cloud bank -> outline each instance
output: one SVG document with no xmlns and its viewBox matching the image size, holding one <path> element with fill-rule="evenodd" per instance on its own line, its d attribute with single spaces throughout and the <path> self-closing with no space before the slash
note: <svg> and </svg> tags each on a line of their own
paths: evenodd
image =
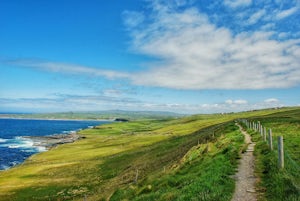
<svg viewBox="0 0 300 201">
<path fill-rule="evenodd" d="M 188 114 L 207 113 L 234 112 L 254 110 L 255 109 L 272 108 L 285 106 L 282 102 L 275 98 L 270 98 L 260 102 L 250 103 L 246 100 L 241 99 L 235 100 L 228 99 L 223 102 L 215 103 L 195 104 L 173 103 L 159 103 L 143 101 L 135 98 L 124 98 L 112 95 L 82 95 L 62 94 L 58 94 L 50 98 L 0 98 L 0 110 L 4 111 L 13 112 L 17 111 L 20 112 L 45 112 L 73 111 L 75 107 L 77 111 L 91 111 L 89 110 L 97 111 L 115 109 L 117 108 L 123 110 L 134 111 L 138 110 L 153 111 L 169 111 Z M 36 110 L 32 111 L 32 108 L 36 108 Z"/>
<path fill-rule="evenodd" d="M 225 26 L 218 26 L 211 22 L 210 16 L 201 12 L 195 7 L 190 7 L 183 9 L 178 9 L 162 4 L 158 4 L 156 0 L 151 14 L 149 17 L 151 22 L 146 24 L 142 23 L 139 28 L 132 29 L 131 33 L 133 46 L 136 52 L 156 58 L 158 61 L 149 64 L 149 70 L 131 78 L 134 84 L 140 85 L 155 86 L 179 89 L 255 89 L 278 88 L 285 88 L 298 85 L 300 81 L 300 70 L 299 66 L 300 60 L 300 39 L 294 39 L 278 40 L 276 39 L 280 33 L 270 29 L 248 29 L 248 31 L 236 32 Z M 267 21 L 269 16 L 264 9 L 246 14 L 249 15 L 244 22 L 245 26 L 256 24 L 262 17 L 266 26 L 273 21 L 272 17 Z M 224 3 L 231 8 L 250 5 L 251 1 L 246 0 L 230 1 L 229 0 Z M 277 18 L 282 19 L 294 13 L 297 7 L 282 11 L 277 11 Z"/>
</svg>

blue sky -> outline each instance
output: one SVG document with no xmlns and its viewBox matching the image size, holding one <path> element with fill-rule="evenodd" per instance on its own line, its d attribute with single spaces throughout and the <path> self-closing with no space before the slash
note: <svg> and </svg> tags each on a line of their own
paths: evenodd
<svg viewBox="0 0 300 201">
<path fill-rule="evenodd" d="M 93 111 L 117 109 L 126 110 L 147 110 L 170 111 L 184 113 L 207 113 L 241 111 L 261 108 L 300 105 L 300 0 L 268 0 L 264 1 L 242 0 L 172 0 L 168 1 L 156 0 L 121 0 L 103 1 L 93 0 L 83 1 L 75 0 L 29 1 L 13 0 L 1 0 L 0 8 L 0 112 L 49 112 L 72 111 Z"/>
</svg>

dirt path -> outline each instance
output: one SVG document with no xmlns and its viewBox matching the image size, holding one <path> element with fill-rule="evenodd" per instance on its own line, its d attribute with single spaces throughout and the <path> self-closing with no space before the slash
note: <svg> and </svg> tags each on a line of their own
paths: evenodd
<svg viewBox="0 0 300 201">
<path fill-rule="evenodd" d="M 242 128 L 239 124 L 235 125 L 239 126 L 240 130 L 245 137 L 245 143 L 249 144 L 246 152 L 242 154 L 242 157 L 239 164 L 238 171 L 235 176 L 236 184 L 236 188 L 233 197 L 231 201 L 256 201 L 257 199 L 257 195 L 255 189 L 256 178 L 254 175 L 254 165 L 255 159 L 253 153 L 255 144 L 253 143 L 252 143 L 250 135 L 245 131 Z"/>
</svg>

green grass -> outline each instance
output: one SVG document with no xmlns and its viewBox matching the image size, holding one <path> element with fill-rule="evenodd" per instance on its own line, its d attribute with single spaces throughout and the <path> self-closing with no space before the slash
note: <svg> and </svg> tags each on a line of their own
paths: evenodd
<svg viewBox="0 0 300 201">
<path fill-rule="evenodd" d="M 261 178 L 260 187 L 260 191 L 263 192 L 260 200 L 279 201 L 300 201 L 300 127 L 300 109 L 286 112 L 282 112 L 253 119 L 253 120 L 261 122 L 266 128 L 272 128 L 274 151 L 270 151 L 267 143 L 263 142 L 260 135 L 252 131 L 253 138 L 257 143 L 255 152 L 257 159 L 257 171 Z M 285 163 L 285 168 L 281 170 L 278 168 L 277 141 L 277 136 L 281 135 L 284 139 Z"/>
<path fill-rule="evenodd" d="M 16 114 L 0 114 L 0 119 L 1 117 L 6 118 L 32 118 L 53 119 L 87 119 L 91 120 L 108 119 L 122 118 L 134 120 L 141 119 L 168 119 L 178 117 L 182 117 L 185 115 L 169 112 L 163 112 L 141 111 L 133 111 L 111 110 L 107 110 L 109 111 L 89 112 L 73 112 L 51 113 L 38 113 Z"/>
<path fill-rule="evenodd" d="M 111 170 L 104 167 L 110 165 L 112 158 L 125 154 L 122 159 L 127 165 L 130 161 L 130 157 L 134 158 L 134 163 L 139 164 L 139 160 L 146 161 L 151 157 L 155 163 L 161 163 L 154 158 L 159 155 L 164 156 L 162 150 L 168 151 L 169 147 L 175 147 L 178 141 L 190 139 L 187 137 L 183 138 L 209 126 L 229 120 L 223 119 L 216 122 L 209 119 L 198 119 L 192 122 L 179 124 L 180 120 L 167 121 L 165 120 L 151 120 L 136 121 L 125 123 L 114 123 L 82 131 L 81 133 L 86 138 L 73 143 L 60 146 L 50 151 L 34 155 L 28 159 L 25 163 L 0 174 L 0 200 L 29 200 L 33 197 L 37 200 L 49 199 L 47 195 L 51 194 L 51 200 L 64 199 L 68 197 L 81 199 L 85 195 L 92 197 L 96 200 L 101 196 L 107 197 L 113 193 L 114 189 L 124 184 L 119 178 L 122 174 L 123 179 L 131 178 L 131 169 L 124 166 L 120 161 L 115 164 L 122 169 Z M 192 145 L 189 140 L 177 152 L 179 157 L 183 155 Z M 162 160 L 174 162 L 175 158 L 171 155 Z M 144 158 L 137 160 L 135 158 L 140 156 L 144 152 Z M 141 176 L 152 170 L 141 172 Z M 82 191 L 81 188 L 86 188 L 86 191 Z M 148 151 L 157 149 L 156 152 Z M 54 185 L 56 188 L 49 188 Z M 198 143 L 195 139 L 193 143 Z M 132 168 L 136 164 L 131 164 Z"/>
<path fill-rule="evenodd" d="M 215 138 L 210 138 L 207 143 L 204 141 L 200 144 L 193 147 L 187 152 L 177 165 L 178 166 L 168 167 L 166 171 L 161 168 L 160 172 L 139 182 L 138 185 L 131 185 L 126 188 L 117 190 L 110 200 L 206 200 L 204 201 L 230 200 L 234 189 L 234 180 L 229 176 L 233 175 L 237 164 L 237 160 L 243 143 L 243 135 L 238 131 L 236 126 L 229 124 L 222 129 L 222 132 L 215 132 Z"/>
<path fill-rule="evenodd" d="M 80 131 L 85 138 L 74 143 L 59 146 L 47 152 L 40 153 L 31 157 L 24 163 L 7 171 L 0 172 L 0 200 L 13 200 L 17 201 L 32 200 L 82 200 L 86 196 L 88 200 L 99 200 L 111 198 L 113 200 L 123 199 L 150 200 L 196 200 L 230 200 L 234 186 L 234 182 L 230 177 L 234 172 L 239 153 L 244 148 L 241 135 L 231 123 L 236 118 L 251 118 L 263 116 L 264 119 L 273 118 L 275 113 L 282 112 L 279 116 L 287 116 L 291 115 L 297 117 L 292 108 L 285 108 L 277 110 L 267 110 L 247 112 L 232 114 L 196 115 L 175 119 L 151 120 L 140 120 L 123 123 L 115 123 L 103 125 L 95 128 Z M 297 152 L 291 151 L 293 159 L 297 160 Z M 291 141 L 286 147 L 294 146 Z M 135 183 L 137 169 L 139 174 Z"/>
</svg>

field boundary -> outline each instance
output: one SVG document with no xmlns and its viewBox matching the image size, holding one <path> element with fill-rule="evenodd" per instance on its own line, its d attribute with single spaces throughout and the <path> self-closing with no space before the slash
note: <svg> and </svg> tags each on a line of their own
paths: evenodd
<svg viewBox="0 0 300 201">
<path fill-rule="evenodd" d="M 259 190 L 264 194 L 268 192 L 268 196 L 273 198 L 278 192 L 278 196 L 284 195 L 288 196 L 290 191 L 295 193 L 295 196 L 299 195 L 300 189 L 300 182 L 299 178 L 300 168 L 299 164 L 294 160 L 288 146 L 286 148 L 284 145 L 284 140 L 288 141 L 289 140 L 288 136 L 283 137 L 284 133 L 282 131 L 277 133 L 273 133 L 271 128 L 267 128 L 259 121 L 250 121 L 246 119 L 240 119 L 239 121 L 248 132 L 255 136 L 256 141 L 260 148 L 257 153 L 257 154 L 262 156 L 264 158 L 258 157 L 260 158 L 258 162 L 262 172 L 260 172 L 261 176 L 265 178 L 266 184 Z M 299 196 L 297 199 L 293 198 L 288 199 L 295 200 L 299 200 Z M 271 191 L 273 195 L 269 194 Z M 267 179 L 271 177 L 273 179 Z"/>
<path fill-rule="evenodd" d="M 284 147 L 284 139 L 281 132 L 275 139 L 273 136 L 272 128 L 268 128 L 264 126 L 263 125 L 260 121 L 250 121 L 246 119 L 240 119 L 239 122 L 243 123 L 247 129 L 256 133 L 260 135 L 260 139 L 268 145 L 269 150 L 271 153 L 276 155 L 277 161 L 277 167 L 279 171 L 284 170 L 288 170 L 284 173 L 289 173 L 291 177 L 300 177 L 300 167 L 295 160 L 293 160 L 289 151 L 289 150 Z M 299 190 L 300 190 L 300 186 L 299 182 L 293 181 L 294 186 Z"/>
</svg>

